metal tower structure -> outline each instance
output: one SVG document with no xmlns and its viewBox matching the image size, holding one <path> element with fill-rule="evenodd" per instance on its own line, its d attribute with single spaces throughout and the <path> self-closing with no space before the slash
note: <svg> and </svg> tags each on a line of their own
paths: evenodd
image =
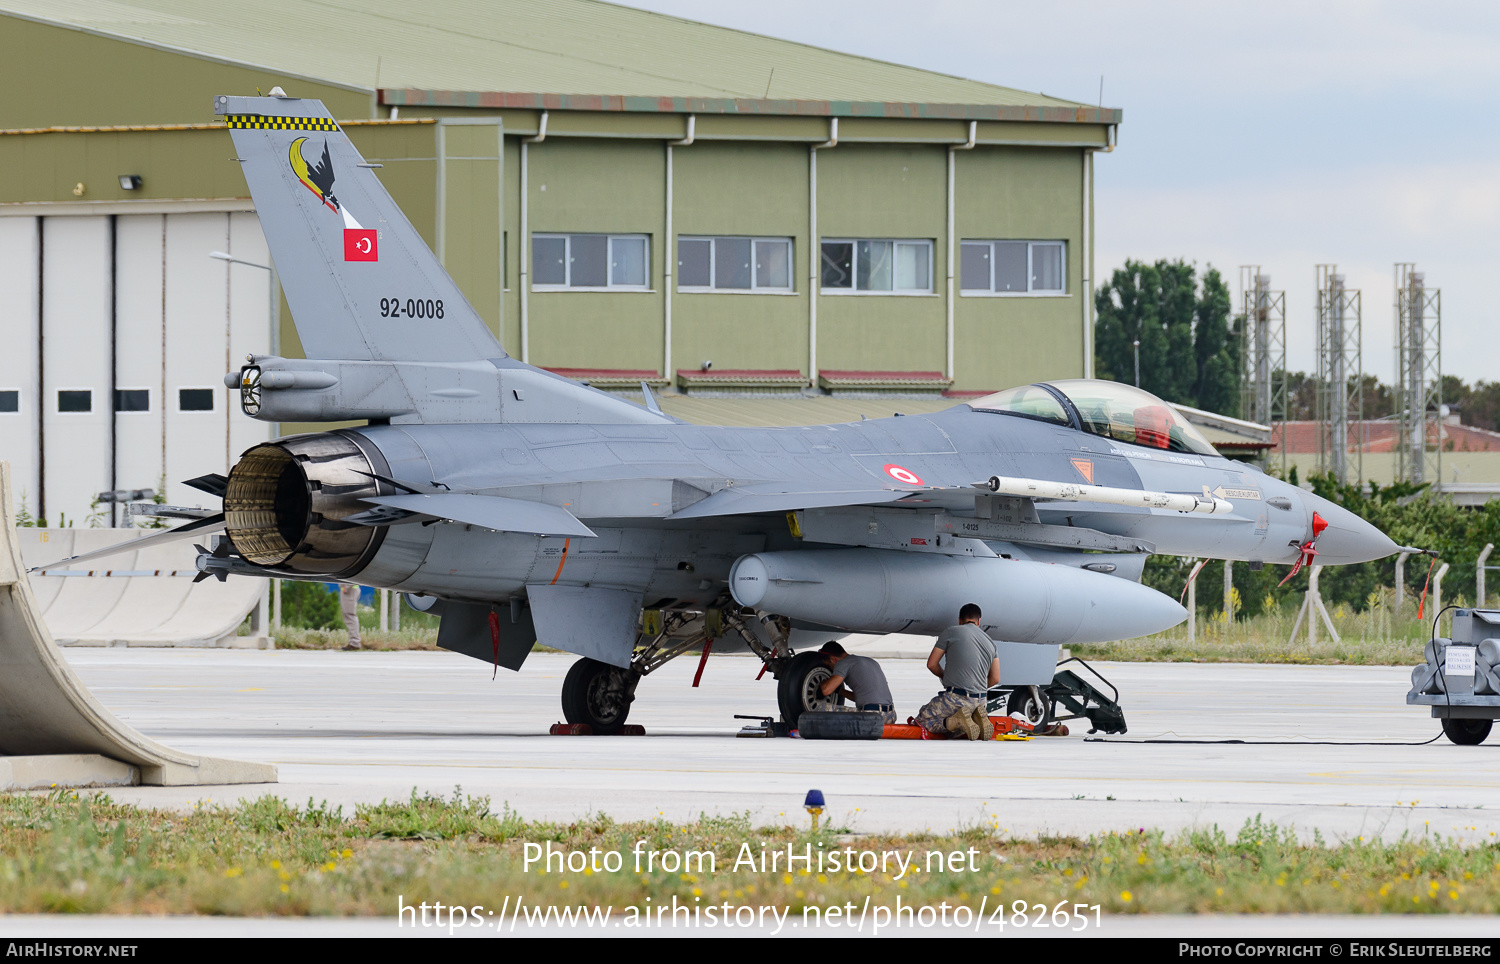
<svg viewBox="0 0 1500 964">
<path fill-rule="evenodd" d="M 1282 426 L 1283 440 L 1280 446 L 1280 474 L 1285 479 L 1287 472 L 1287 442 L 1285 438 L 1288 401 L 1286 364 L 1285 292 L 1270 290 L 1271 277 L 1261 273 L 1260 266 L 1240 266 L 1240 285 L 1244 320 L 1241 381 L 1241 416 L 1250 420 L 1274 427 L 1279 422 Z"/>
<path fill-rule="evenodd" d="M 1416 271 L 1413 263 L 1398 263 L 1394 265 L 1396 347 L 1395 410 L 1398 421 L 1396 477 L 1414 483 L 1431 483 L 1435 489 L 1441 489 L 1442 421 L 1441 323 L 1440 289 L 1426 288 L 1424 274 Z"/>
<path fill-rule="evenodd" d="M 1363 483 L 1363 380 L 1361 346 L 1361 294 L 1359 290 L 1346 288 L 1335 264 L 1316 266 L 1318 363 L 1316 409 L 1319 439 L 1318 468 L 1320 472 L 1331 473 L 1340 484 Z"/>
</svg>

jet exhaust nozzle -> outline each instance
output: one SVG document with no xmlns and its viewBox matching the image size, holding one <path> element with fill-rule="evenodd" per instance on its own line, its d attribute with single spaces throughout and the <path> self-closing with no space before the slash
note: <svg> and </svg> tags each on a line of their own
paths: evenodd
<svg viewBox="0 0 1500 964">
<path fill-rule="evenodd" d="M 731 595 L 743 606 L 853 632 L 937 634 L 956 623 L 959 607 L 972 601 L 982 608 L 984 629 L 994 638 L 1008 641 L 1059 644 L 1109 641 L 1147 635 L 1168 629 L 1186 619 L 1186 609 L 1162 593 L 1115 576 L 1064 566 L 995 557 L 974 557 L 860 548 L 759 553 L 740 557 L 730 570 Z"/>
<path fill-rule="evenodd" d="M 372 475 L 387 473 L 386 463 L 377 450 L 354 432 L 334 432 L 290 437 L 255 446 L 246 452 L 230 471 L 224 497 L 226 531 L 238 554 L 255 565 L 302 573 L 335 576 L 349 576 L 363 568 L 384 540 L 384 528 L 341 521 L 369 507 L 359 504 L 363 497 L 393 494 Z"/>
</svg>

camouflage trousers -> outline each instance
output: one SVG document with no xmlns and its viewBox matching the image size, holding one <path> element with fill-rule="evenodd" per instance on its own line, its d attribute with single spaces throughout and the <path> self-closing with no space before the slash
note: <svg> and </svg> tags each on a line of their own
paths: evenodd
<svg viewBox="0 0 1500 964">
<path fill-rule="evenodd" d="M 949 717 L 959 712 L 970 712 L 977 706 L 985 706 L 985 698 L 971 698 L 945 690 L 921 708 L 915 718 L 915 722 L 930 732 L 937 734 L 951 734 L 946 722 Z M 963 735 L 963 731 L 957 731 L 958 735 Z"/>
</svg>

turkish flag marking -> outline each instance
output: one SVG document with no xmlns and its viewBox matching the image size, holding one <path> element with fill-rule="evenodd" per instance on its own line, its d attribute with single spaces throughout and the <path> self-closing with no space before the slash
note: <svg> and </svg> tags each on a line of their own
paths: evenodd
<svg viewBox="0 0 1500 964">
<path fill-rule="evenodd" d="M 346 228 L 344 232 L 344 255 L 345 261 L 378 261 L 377 230 L 360 228 L 354 229 Z"/>
</svg>

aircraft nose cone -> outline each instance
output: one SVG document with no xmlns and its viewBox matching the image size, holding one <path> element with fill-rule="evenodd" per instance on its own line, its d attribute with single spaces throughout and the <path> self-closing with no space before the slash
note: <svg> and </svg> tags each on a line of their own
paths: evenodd
<svg viewBox="0 0 1500 964">
<path fill-rule="evenodd" d="M 1393 554 L 1399 549 L 1395 542 L 1373 525 L 1346 509 L 1321 497 L 1308 493 L 1303 496 L 1310 511 L 1320 517 L 1328 524 L 1316 538 L 1316 562 L 1323 565 L 1344 565 L 1378 560 Z"/>
</svg>

